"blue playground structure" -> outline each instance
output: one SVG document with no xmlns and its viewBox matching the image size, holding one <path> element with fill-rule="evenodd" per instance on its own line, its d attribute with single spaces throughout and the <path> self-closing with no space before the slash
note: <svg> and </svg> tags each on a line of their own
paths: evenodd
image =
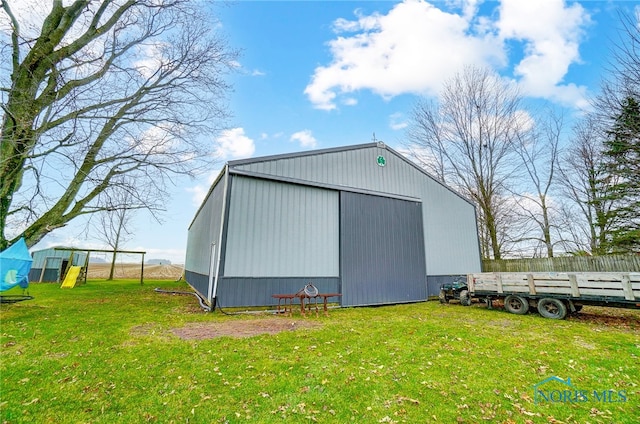
<svg viewBox="0 0 640 424">
<path fill-rule="evenodd" d="M 23 237 L 18 241 L 0 253 L 0 292 L 3 293 L 19 285 L 23 290 L 23 295 L 0 295 L 0 303 L 14 303 L 19 301 L 33 299 L 26 292 L 29 282 L 29 273 L 32 263 L 32 258 Z"/>
</svg>

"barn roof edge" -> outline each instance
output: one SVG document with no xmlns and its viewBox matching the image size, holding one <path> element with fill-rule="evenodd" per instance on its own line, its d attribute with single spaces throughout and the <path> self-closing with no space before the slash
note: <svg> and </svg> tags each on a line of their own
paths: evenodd
<svg viewBox="0 0 640 424">
<path fill-rule="evenodd" d="M 256 157 L 229 161 L 227 164 L 231 167 L 235 166 L 271 161 L 281 159 L 285 159 L 331 153 L 375 147 L 379 147 L 383 148 L 388 147 L 384 143 L 378 142 L 380 143 L 371 143 L 359 144 L 320 149 L 310 150 L 288 153 Z"/>
</svg>

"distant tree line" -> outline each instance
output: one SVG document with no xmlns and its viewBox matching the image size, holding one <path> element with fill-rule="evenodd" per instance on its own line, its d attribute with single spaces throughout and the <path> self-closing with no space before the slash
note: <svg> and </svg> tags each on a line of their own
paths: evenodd
<svg viewBox="0 0 640 424">
<path fill-rule="evenodd" d="M 412 111 L 412 124 L 408 131 L 408 147 L 413 157 L 436 178 L 457 190 L 476 204 L 480 243 L 483 259 L 501 259 L 507 257 L 553 257 L 557 255 L 600 255 L 618 253 L 640 252 L 640 29 L 633 16 L 621 15 L 620 37 L 613 49 L 613 58 L 599 93 L 591 102 L 591 107 L 573 127 L 567 141 L 563 142 L 567 131 L 564 117 L 550 108 L 539 110 L 527 109 L 515 85 L 505 81 L 490 70 L 470 66 L 447 81 L 437 101 L 420 100 Z"/>
</svg>

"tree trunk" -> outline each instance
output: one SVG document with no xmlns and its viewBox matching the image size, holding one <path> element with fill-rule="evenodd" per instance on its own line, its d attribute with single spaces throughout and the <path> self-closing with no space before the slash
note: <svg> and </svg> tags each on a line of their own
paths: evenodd
<svg viewBox="0 0 640 424">
<path fill-rule="evenodd" d="M 112 281 L 114 278 L 115 269 L 116 259 L 117 254 L 115 250 L 114 251 L 112 255 L 112 258 L 109 276 L 107 280 Z"/>
</svg>

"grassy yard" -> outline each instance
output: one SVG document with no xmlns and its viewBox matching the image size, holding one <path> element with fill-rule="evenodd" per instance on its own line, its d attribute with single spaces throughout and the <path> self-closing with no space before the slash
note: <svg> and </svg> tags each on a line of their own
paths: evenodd
<svg viewBox="0 0 640 424">
<path fill-rule="evenodd" d="M 583 316 L 562 321 L 546 320 L 535 314 L 518 316 L 476 305 L 468 307 L 430 302 L 396 306 L 334 309 L 325 317 L 290 317 L 256 314 L 202 313 L 194 297 L 155 293 L 154 288 L 186 290 L 186 284 L 164 281 L 150 283 L 89 281 L 87 285 L 65 290 L 51 284 L 31 284 L 32 301 L 0 306 L 0 407 L 2 423 L 188 423 L 243 422 L 270 423 L 296 422 L 345 423 L 638 423 L 640 405 L 640 311 L 594 308 L 585 308 Z M 177 330 L 187 328 L 216 329 L 229 324 L 242 325 L 247 320 L 274 320 L 291 330 L 248 337 L 183 338 Z M 535 395 L 534 386 L 553 376 L 570 380 L 571 387 L 554 380 L 537 387 L 548 399 Z"/>
</svg>

